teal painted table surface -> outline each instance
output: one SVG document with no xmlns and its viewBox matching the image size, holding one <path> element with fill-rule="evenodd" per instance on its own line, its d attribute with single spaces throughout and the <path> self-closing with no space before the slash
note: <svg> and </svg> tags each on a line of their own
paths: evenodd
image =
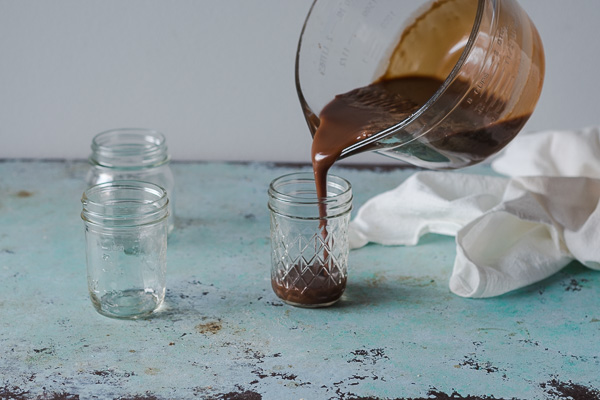
<svg viewBox="0 0 600 400">
<path fill-rule="evenodd" d="M 0 163 L 0 399 L 462 399 L 600 399 L 600 275 L 575 262 L 543 282 L 497 298 L 475 300 L 457 297 L 447 287 L 455 255 L 454 238 L 428 235 L 415 247 L 369 245 L 351 252 L 347 291 L 339 303 L 327 309 L 301 309 L 283 304 L 270 288 L 270 247 L 266 188 L 273 178 L 299 168 L 268 164 L 172 163 L 176 184 L 177 226 L 168 243 L 168 288 L 165 306 L 150 319 L 131 321 L 108 319 L 95 312 L 88 297 L 85 262 L 84 227 L 79 215 L 87 165 L 84 161 L 33 161 L 5 160 Z M 338 167 L 334 172 L 353 183 L 355 212 L 369 197 L 398 185 L 415 170 L 397 168 L 372 170 Z M 466 173 L 492 174 L 487 165 L 462 170 Z"/>
</svg>

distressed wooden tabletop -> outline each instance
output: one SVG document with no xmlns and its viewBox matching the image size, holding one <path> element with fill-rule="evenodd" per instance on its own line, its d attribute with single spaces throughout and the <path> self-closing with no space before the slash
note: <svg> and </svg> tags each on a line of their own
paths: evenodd
<svg viewBox="0 0 600 400">
<path fill-rule="evenodd" d="M 341 301 L 331 308 L 314 310 L 286 306 L 272 293 L 269 276 L 270 256 L 267 186 L 273 178 L 298 168 L 265 164 L 175 163 L 177 223 L 168 245 L 168 289 L 165 307 L 152 318 L 134 321 L 113 320 L 95 313 L 88 297 L 85 267 L 85 250 L 80 200 L 88 164 L 82 161 L 29 161 L 7 160 L 0 162 L 0 399 L 479 399 L 600 399 L 600 275 L 575 262 L 543 282 L 497 298 L 475 300 L 456 297 L 447 288 L 455 253 L 454 238 L 428 235 L 415 247 L 385 247 L 373 244 L 351 252 L 348 287 Z M 373 195 L 395 187 L 415 171 L 407 169 L 364 170 L 338 167 L 335 172 L 353 183 L 355 210 Z M 461 172 L 491 174 L 487 166 L 477 166 Z"/>
</svg>

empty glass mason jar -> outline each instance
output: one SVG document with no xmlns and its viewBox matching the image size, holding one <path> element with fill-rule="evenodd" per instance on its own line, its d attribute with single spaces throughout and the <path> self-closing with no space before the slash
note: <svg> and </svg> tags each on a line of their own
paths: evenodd
<svg viewBox="0 0 600 400">
<path fill-rule="evenodd" d="M 98 312 L 106 316 L 118 318 L 137 318 L 149 315 L 161 305 L 164 299 L 166 287 L 165 277 L 166 271 L 168 199 L 165 189 L 148 182 L 132 181 L 113 181 L 89 187 L 83 194 L 82 199 L 83 210 L 81 214 L 85 227 L 88 285 L 91 301 Z"/>
<path fill-rule="evenodd" d="M 90 167 L 87 177 L 88 186 L 118 180 L 134 180 L 151 182 L 164 188 L 167 192 L 169 200 L 169 217 L 168 221 L 169 233 L 173 230 L 175 217 L 174 178 L 169 164 L 170 160 L 166 140 L 163 134 L 158 131 L 140 128 L 124 128 L 105 131 L 98 134 L 94 137 L 91 145 L 92 153 L 89 158 Z"/>
<path fill-rule="evenodd" d="M 340 299 L 346 287 L 349 249 L 348 227 L 352 205 L 352 192 L 350 183 L 344 179 L 330 174 L 327 183 L 327 198 L 317 199 L 314 177 L 312 172 L 286 174 L 272 181 L 268 190 L 271 227 L 271 281 L 274 292 L 285 302 L 294 306 L 309 307 L 322 307 L 332 305 Z"/>
</svg>

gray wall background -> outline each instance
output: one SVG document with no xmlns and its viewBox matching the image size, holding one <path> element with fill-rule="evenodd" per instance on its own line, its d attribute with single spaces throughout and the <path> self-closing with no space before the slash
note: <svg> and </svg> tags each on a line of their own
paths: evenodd
<svg viewBox="0 0 600 400">
<path fill-rule="evenodd" d="M 146 127 L 163 131 L 167 137 L 172 157 L 177 160 L 222 160 L 306 162 L 309 158 L 311 140 L 300 109 L 294 86 L 294 59 L 298 36 L 312 0 L 101 0 L 0 0 L 0 158 L 84 158 L 88 156 L 90 140 L 96 132 L 119 127 Z M 552 129 L 575 129 L 600 123 L 600 2 L 596 0 L 520 0 L 536 24 L 544 42 L 547 60 L 545 87 L 536 111 L 526 126 L 525 131 Z M 388 162 L 386 158 L 372 154 L 352 158 L 350 162 Z"/>
</svg>

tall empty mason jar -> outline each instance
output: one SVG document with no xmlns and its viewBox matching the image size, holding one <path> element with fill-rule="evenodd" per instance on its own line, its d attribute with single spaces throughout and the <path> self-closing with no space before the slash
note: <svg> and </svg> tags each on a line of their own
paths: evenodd
<svg viewBox="0 0 600 400">
<path fill-rule="evenodd" d="M 117 180 L 135 180 L 151 182 L 160 186 L 166 190 L 169 198 L 169 217 L 168 221 L 169 233 L 174 229 L 175 213 L 174 178 L 169 164 L 170 160 L 165 136 L 158 131 L 140 128 L 123 128 L 101 132 L 94 137 L 91 146 L 92 153 L 89 158 L 90 167 L 87 177 L 87 182 L 89 186 Z"/>
<path fill-rule="evenodd" d="M 327 183 L 327 196 L 324 200 L 317 197 L 313 172 L 286 174 L 272 181 L 268 190 L 271 227 L 271 283 L 275 294 L 285 302 L 292 305 L 304 307 L 323 307 L 331 305 L 339 300 L 346 288 L 349 248 L 348 227 L 352 205 L 352 192 L 350 183 L 344 179 L 330 174 Z"/>
<path fill-rule="evenodd" d="M 83 207 L 81 214 L 85 227 L 88 287 L 92 303 L 99 313 L 110 317 L 123 318 L 137 318 L 149 315 L 159 307 L 164 300 L 166 284 L 165 279 L 166 269 L 168 198 L 164 189 L 149 182 L 131 181 L 114 181 L 92 186 L 86 190 L 81 199 Z"/>
</svg>

